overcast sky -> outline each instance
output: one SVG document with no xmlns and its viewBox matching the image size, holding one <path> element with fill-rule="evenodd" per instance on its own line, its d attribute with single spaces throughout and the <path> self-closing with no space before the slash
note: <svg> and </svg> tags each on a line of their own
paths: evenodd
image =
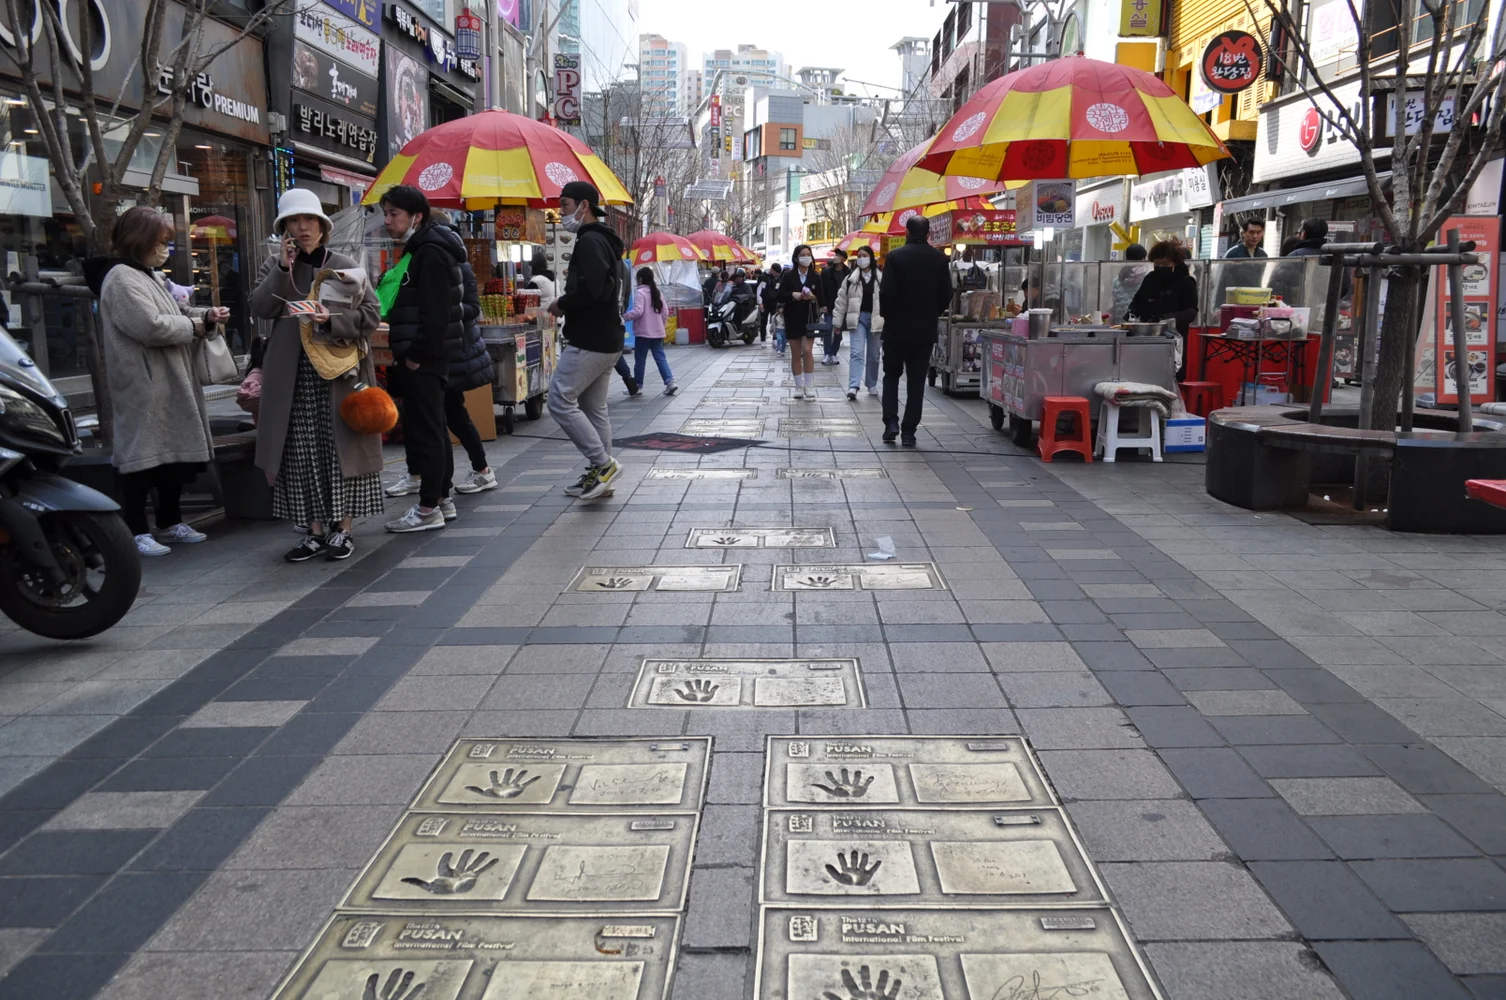
<svg viewBox="0 0 1506 1000">
<path fill-rule="evenodd" d="M 907 35 L 930 38 L 938 30 L 950 7 L 942 0 L 930 7 L 927 0 L 760 0 L 743 6 L 710 0 L 640 0 L 639 29 L 688 45 L 692 68 L 699 68 L 702 54 L 718 48 L 734 49 L 741 42 L 782 52 L 792 74 L 802 66 L 844 67 L 848 79 L 899 87 L 901 61 L 889 47 Z M 896 97 L 895 91 L 862 87 L 854 83 L 850 92 Z"/>
</svg>

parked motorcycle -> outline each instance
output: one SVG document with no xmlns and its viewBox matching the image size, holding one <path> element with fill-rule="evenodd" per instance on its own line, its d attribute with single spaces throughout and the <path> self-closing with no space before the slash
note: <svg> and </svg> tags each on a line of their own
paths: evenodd
<svg viewBox="0 0 1506 1000">
<path fill-rule="evenodd" d="M 759 330 L 758 312 L 752 286 L 744 286 L 748 288 L 748 294 L 733 295 L 707 307 L 706 336 L 708 344 L 714 348 L 722 348 L 735 339 L 741 338 L 744 344 L 752 344 L 757 338 Z"/>
<path fill-rule="evenodd" d="M 135 541 L 112 498 L 58 474 L 64 460 L 82 450 L 66 401 L 14 339 L 0 325 L 0 610 L 20 627 L 49 638 L 73 639 L 96 635 L 118 622 L 128 612 L 140 589 L 141 564 Z"/>
</svg>

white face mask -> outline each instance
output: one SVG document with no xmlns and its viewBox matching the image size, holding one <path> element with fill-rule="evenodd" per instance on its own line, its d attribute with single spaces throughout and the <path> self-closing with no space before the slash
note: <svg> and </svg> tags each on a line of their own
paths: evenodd
<svg viewBox="0 0 1506 1000">
<path fill-rule="evenodd" d="M 561 225 L 568 233 L 576 233 L 584 223 L 580 217 L 581 212 L 586 206 L 583 204 L 581 208 L 577 209 L 576 213 L 568 217 L 562 218 Z"/>
<path fill-rule="evenodd" d="M 802 267 L 810 267 L 813 261 L 813 257 L 809 256 L 801 256 L 798 260 L 798 264 Z"/>
<path fill-rule="evenodd" d="M 161 268 L 168 260 L 170 256 L 167 246 L 160 246 L 153 249 L 147 257 L 145 262 L 152 268 Z"/>
<path fill-rule="evenodd" d="M 870 267 L 871 261 L 865 257 L 859 257 L 856 262 L 859 269 L 866 270 Z"/>
</svg>

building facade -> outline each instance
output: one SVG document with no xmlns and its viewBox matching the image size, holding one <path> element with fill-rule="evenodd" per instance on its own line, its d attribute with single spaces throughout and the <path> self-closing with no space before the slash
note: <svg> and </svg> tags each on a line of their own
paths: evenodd
<svg viewBox="0 0 1506 1000">
<path fill-rule="evenodd" d="M 689 99 L 689 71 L 687 51 L 685 44 L 669 41 L 657 34 L 639 35 L 638 48 L 638 73 L 646 114 L 676 114 L 685 108 Z"/>
</svg>

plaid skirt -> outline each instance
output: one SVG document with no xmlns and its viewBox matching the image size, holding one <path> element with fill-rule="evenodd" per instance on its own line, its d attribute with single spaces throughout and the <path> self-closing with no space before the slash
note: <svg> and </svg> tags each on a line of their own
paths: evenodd
<svg viewBox="0 0 1506 1000">
<path fill-rule="evenodd" d="M 385 498 L 379 473 L 343 478 L 334 433 L 329 384 L 320 377 L 305 354 L 300 352 L 288 429 L 277 480 L 274 485 L 273 515 L 300 523 L 318 522 L 328 524 L 347 517 L 360 518 L 383 514 Z"/>
</svg>

